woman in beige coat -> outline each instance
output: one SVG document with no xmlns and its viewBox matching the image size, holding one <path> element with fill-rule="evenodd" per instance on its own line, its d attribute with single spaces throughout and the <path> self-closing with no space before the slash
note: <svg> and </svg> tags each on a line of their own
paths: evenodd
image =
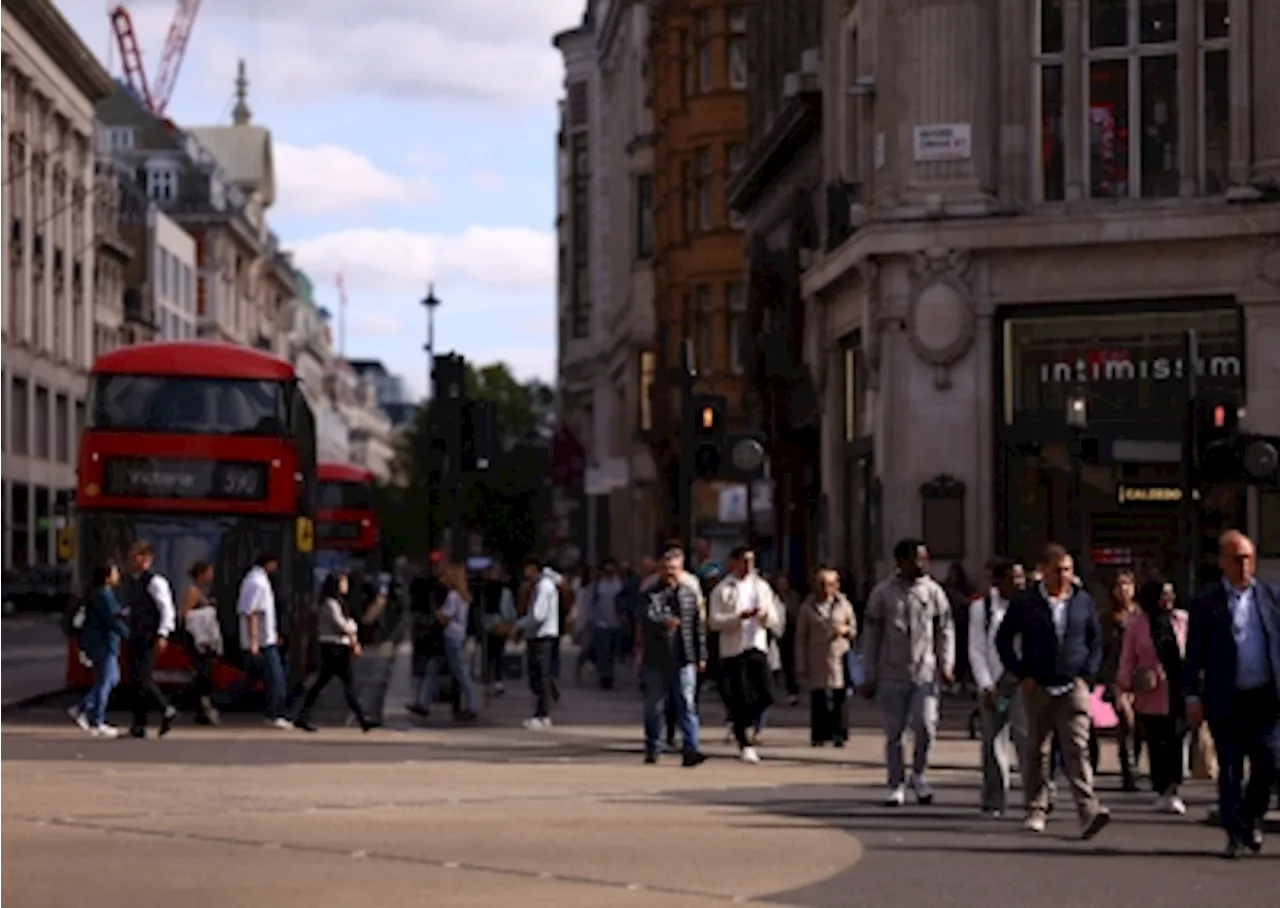
<svg viewBox="0 0 1280 908">
<path fill-rule="evenodd" d="M 795 635 L 795 661 L 797 681 L 811 693 L 811 746 L 819 747 L 830 741 L 837 747 L 843 747 L 848 736 L 847 718 L 845 709 L 846 681 L 844 674 L 844 657 L 856 635 L 856 622 L 852 606 L 840 590 L 838 573 L 834 569 L 822 568 L 815 574 L 814 593 L 800 606 Z"/>
</svg>

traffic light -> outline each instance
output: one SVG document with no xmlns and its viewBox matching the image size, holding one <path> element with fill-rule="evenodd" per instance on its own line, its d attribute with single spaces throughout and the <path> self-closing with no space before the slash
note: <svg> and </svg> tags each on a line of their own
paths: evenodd
<svg viewBox="0 0 1280 908">
<path fill-rule="evenodd" d="M 495 453 L 496 439 L 496 408 L 493 402 L 488 400 L 478 400 L 469 403 L 469 444 L 474 470 L 486 470 L 491 467 Z"/>
<path fill-rule="evenodd" d="M 722 395 L 696 395 L 691 398 L 690 429 L 690 441 L 693 445 L 693 464 L 695 477 L 701 479 L 717 478 L 721 472 L 722 458 L 722 445 L 727 429 L 727 401 Z"/>
<path fill-rule="evenodd" d="M 1239 425 L 1240 406 L 1238 398 L 1231 395 L 1199 396 L 1192 404 L 1192 450 L 1198 482 L 1203 485 L 1248 483 L 1253 485 L 1280 486 L 1280 438 L 1241 431 Z"/>
<path fill-rule="evenodd" d="M 1229 483 L 1239 481 L 1240 475 L 1235 449 L 1238 432 L 1239 401 L 1230 395 L 1198 396 L 1192 403 L 1192 454 L 1197 476 L 1200 482 L 1206 484 Z"/>
<path fill-rule="evenodd" d="M 434 357 L 432 367 L 433 392 L 432 397 L 433 401 L 446 402 L 460 402 L 465 394 L 466 360 L 460 355 L 452 353 Z"/>
<path fill-rule="evenodd" d="M 726 436 L 721 448 L 721 465 L 720 478 L 734 482 L 747 483 L 763 478 L 765 465 L 767 457 L 764 436 L 759 433 L 743 433 Z"/>
</svg>

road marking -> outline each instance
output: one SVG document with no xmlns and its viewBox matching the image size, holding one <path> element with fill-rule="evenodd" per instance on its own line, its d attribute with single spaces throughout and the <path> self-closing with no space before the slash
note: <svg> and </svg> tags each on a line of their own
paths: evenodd
<svg viewBox="0 0 1280 908">
<path fill-rule="evenodd" d="M 625 890 L 634 892 L 643 891 L 644 887 L 638 883 L 629 883 L 624 886 Z"/>
<path fill-rule="evenodd" d="M 556 877 L 552 873 L 544 871 L 544 872 L 539 873 L 537 878 L 541 880 L 552 880 Z"/>
<path fill-rule="evenodd" d="M 443 862 L 443 868 L 448 869 L 459 869 L 460 867 L 459 862 L 453 861 Z"/>
</svg>

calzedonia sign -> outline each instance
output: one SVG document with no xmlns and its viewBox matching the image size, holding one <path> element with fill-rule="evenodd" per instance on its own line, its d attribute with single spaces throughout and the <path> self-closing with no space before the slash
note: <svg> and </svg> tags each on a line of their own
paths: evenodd
<svg viewBox="0 0 1280 908">
<path fill-rule="evenodd" d="M 104 494 L 110 496 L 161 499 L 249 501 L 261 501 L 267 498 L 267 464 L 189 459 L 131 458 L 107 458 L 104 467 Z"/>
</svg>

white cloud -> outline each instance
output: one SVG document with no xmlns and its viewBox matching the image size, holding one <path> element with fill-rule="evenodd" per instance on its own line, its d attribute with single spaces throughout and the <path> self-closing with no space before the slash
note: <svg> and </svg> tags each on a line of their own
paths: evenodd
<svg viewBox="0 0 1280 908">
<path fill-rule="evenodd" d="M 471 182 L 477 188 L 489 192 L 496 192 L 504 187 L 506 183 L 504 176 L 500 172 L 493 170 L 481 170 L 471 173 Z"/>
<path fill-rule="evenodd" d="M 586 0 L 468 0 L 463 4 L 432 0 L 305 0 L 219 0 L 202 4 L 193 32 L 190 56 L 207 70 L 202 75 L 229 89 L 236 57 L 247 56 L 255 91 L 290 100 L 319 101 L 343 92 L 413 99 L 479 99 L 532 104 L 546 104 L 558 91 L 561 70 L 558 55 L 550 42 L 553 33 L 580 23 Z M 173 17 L 174 0 L 131 0 L 129 7 L 137 23 L 146 58 L 153 66 L 163 42 L 163 26 Z M 101 0 L 58 0 L 59 7 L 76 23 L 101 23 L 90 34 L 90 45 L 99 52 L 107 31 Z"/>
<path fill-rule="evenodd" d="M 383 293 L 406 297 L 422 293 L 429 282 L 461 279 L 496 288 L 547 290 L 554 285 L 557 255 L 555 238 L 551 233 L 524 228 L 498 228 L 474 226 L 454 235 L 416 233 L 401 229 L 351 228 L 290 243 L 298 267 L 317 273 L 342 270 L 351 292 Z"/>
<path fill-rule="evenodd" d="M 273 148 L 278 187 L 278 201 L 274 211 L 286 215 L 314 216 L 355 211 L 382 204 L 418 204 L 435 198 L 434 188 L 427 180 L 401 176 L 381 169 L 369 159 L 350 149 L 331 144 L 302 147 L 277 142 Z"/>
</svg>

